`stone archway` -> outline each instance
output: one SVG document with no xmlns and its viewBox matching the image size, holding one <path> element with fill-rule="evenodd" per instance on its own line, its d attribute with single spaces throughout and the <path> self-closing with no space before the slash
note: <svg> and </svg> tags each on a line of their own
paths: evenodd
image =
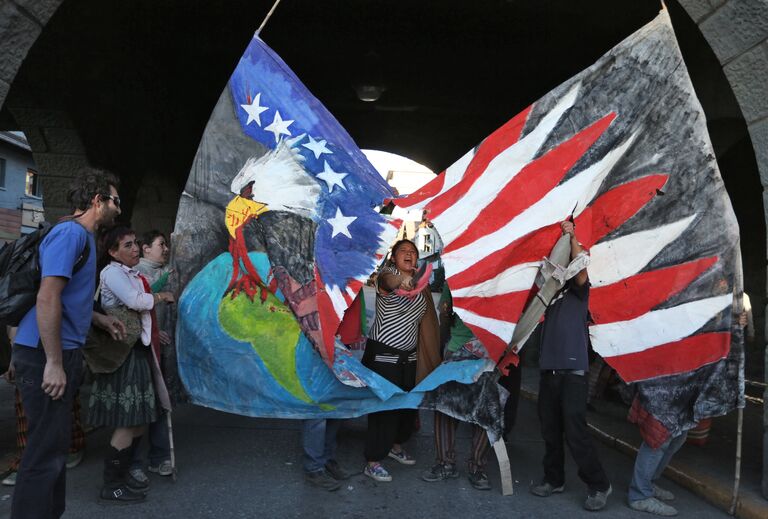
<svg viewBox="0 0 768 519">
<path fill-rule="evenodd" d="M 31 102 L 25 102 L 17 98 L 13 106 L 8 106 L 8 110 L 13 116 L 20 130 L 24 132 L 32 149 L 35 162 L 40 170 L 44 200 L 45 217 L 47 221 L 55 221 L 62 216 L 70 213 L 71 209 L 68 204 L 66 198 L 71 180 L 81 168 L 89 164 L 78 132 L 67 113 L 61 110 L 44 108 Z"/>
<path fill-rule="evenodd" d="M 63 0 L 1 0 L 0 5 L 0 56 L 4 56 L 0 68 L 0 106 L 2 106 L 16 75 L 29 51 L 58 7 L 62 4 Z"/>
<path fill-rule="evenodd" d="M 768 213 L 765 209 L 768 205 L 768 0 L 679 0 L 679 2 L 699 28 L 717 57 L 729 82 L 747 125 L 757 163 L 763 189 L 764 213 L 768 222 Z M 762 490 L 764 497 L 768 498 L 768 412 L 766 412 L 764 422 L 763 477 Z M 765 361 L 768 374 L 768 352 Z M 768 400 L 768 389 L 763 396 Z"/>
<path fill-rule="evenodd" d="M 32 149 L 35 161 L 40 169 L 45 200 L 46 219 L 50 220 L 69 212 L 65 198 L 70 178 L 78 168 L 87 163 L 82 144 L 67 113 L 41 107 L 36 100 L 26 100 L 14 107 L 7 107 L 14 119 L 18 129 L 24 131 Z M 63 0 L 1 0 L 0 5 L 0 56 L 4 57 L 0 65 L 0 107 L 4 106 L 7 95 L 26 56 Z M 61 172 L 57 175 L 51 175 L 52 171 Z"/>
<path fill-rule="evenodd" d="M 762 0 L 678 0 L 681 5 L 697 25 L 717 56 L 738 102 L 747 125 L 757 159 L 762 185 L 768 187 L 768 94 L 768 28 L 768 1 Z"/>
</svg>

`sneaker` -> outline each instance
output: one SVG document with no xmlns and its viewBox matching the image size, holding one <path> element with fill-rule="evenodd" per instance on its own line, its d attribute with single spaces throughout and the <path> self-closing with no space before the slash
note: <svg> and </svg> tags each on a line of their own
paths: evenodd
<svg viewBox="0 0 768 519">
<path fill-rule="evenodd" d="M 84 448 L 79 451 L 74 453 L 69 453 L 67 457 L 66 466 L 67 469 L 72 469 L 76 467 L 83 461 L 84 455 Z"/>
<path fill-rule="evenodd" d="M 129 471 L 129 475 L 133 477 L 137 482 L 144 484 L 149 484 L 149 479 L 145 472 L 140 468 L 135 468 L 130 470 Z"/>
<path fill-rule="evenodd" d="M 414 465 L 416 462 L 414 458 L 409 455 L 406 451 L 401 449 L 398 453 L 390 449 L 388 456 L 393 459 L 394 459 L 400 463 L 406 465 Z"/>
<path fill-rule="evenodd" d="M 126 476 L 125 481 L 126 485 L 133 491 L 142 492 L 148 490 L 149 486 L 149 479 L 141 468 L 131 469 Z"/>
<path fill-rule="evenodd" d="M 657 515 L 662 516 L 670 517 L 678 515 L 678 511 L 673 507 L 653 497 L 644 499 L 629 502 L 629 507 L 634 510 L 646 512 Z"/>
<path fill-rule="evenodd" d="M 608 489 L 604 491 L 591 491 L 588 496 L 584 504 L 584 508 L 589 511 L 598 511 L 604 508 L 607 502 L 607 498 L 612 492 L 612 487 L 613 486 L 609 485 Z"/>
<path fill-rule="evenodd" d="M 2 481 L 2 485 L 7 486 L 15 486 L 17 477 L 17 471 L 11 471 Z"/>
<path fill-rule="evenodd" d="M 392 481 L 392 477 L 384 467 L 379 463 L 372 464 L 374 465 L 367 464 L 364 470 L 364 474 L 369 477 L 376 481 L 383 482 L 388 482 Z"/>
<path fill-rule="evenodd" d="M 349 478 L 350 474 L 342 468 L 336 460 L 329 460 L 325 465 L 325 471 L 334 479 L 338 481 L 345 480 Z"/>
<path fill-rule="evenodd" d="M 156 473 L 161 476 L 169 476 L 173 474 L 173 468 L 171 464 L 170 460 L 166 460 L 157 465 L 149 465 L 148 470 L 153 473 Z"/>
<path fill-rule="evenodd" d="M 491 490 L 491 485 L 486 474 L 481 470 L 476 470 L 478 471 L 468 473 L 468 477 L 469 481 L 473 488 L 480 490 Z"/>
<path fill-rule="evenodd" d="M 547 481 L 543 481 L 540 485 L 534 486 L 530 488 L 530 493 L 537 496 L 542 497 L 548 497 L 555 493 L 562 493 L 564 490 L 564 485 L 562 485 L 555 487 Z"/>
<path fill-rule="evenodd" d="M 671 501 L 675 499 L 674 495 L 671 491 L 661 488 L 654 484 L 653 487 L 653 497 L 659 499 L 663 501 Z"/>
<path fill-rule="evenodd" d="M 449 479 L 454 479 L 459 477 L 459 473 L 454 464 L 448 463 L 437 463 L 429 470 L 422 473 L 422 480 L 429 482 L 434 482 Z"/>
<path fill-rule="evenodd" d="M 328 473 L 324 470 L 319 471 L 310 473 L 305 473 L 305 481 L 311 485 L 330 492 L 338 490 L 342 485 Z"/>
</svg>

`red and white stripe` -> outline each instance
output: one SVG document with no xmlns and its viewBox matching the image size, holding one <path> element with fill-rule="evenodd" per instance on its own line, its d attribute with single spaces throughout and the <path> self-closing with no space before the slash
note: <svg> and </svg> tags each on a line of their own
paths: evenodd
<svg viewBox="0 0 768 519">
<path fill-rule="evenodd" d="M 564 177 L 619 116 L 611 111 L 545 152 L 539 151 L 579 96 L 579 85 L 575 85 L 521 138 L 532 108 L 524 110 L 416 193 L 394 202 L 403 208 L 427 210 L 445 245 L 442 257 L 448 283 L 454 297 L 454 309 L 495 360 L 499 360 L 514 331 L 514 327 L 533 292 L 534 281 L 541 258 L 548 254 L 560 234 L 559 224 L 574 212 L 578 238 L 591 251 L 592 261 L 589 270 L 593 288 L 589 306 L 597 324 L 590 329 L 594 348 L 629 381 L 689 370 L 727 355 L 727 342 L 722 333 L 693 335 L 714 317 L 730 307 L 733 298 L 723 295 L 685 303 L 661 310 L 653 309 L 678 293 L 718 260 L 712 257 L 649 272 L 642 272 L 664 247 L 678 239 L 697 221 L 695 214 L 658 227 L 602 240 L 642 209 L 666 183 L 667 174 L 647 175 L 612 187 L 597 196 L 609 175 L 635 142 L 635 134 L 625 139 L 595 162 L 564 181 Z M 663 362 L 647 361 L 656 352 L 664 357 L 697 348 L 685 361 Z M 625 308 L 620 313 L 610 310 L 615 307 Z"/>
</svg>

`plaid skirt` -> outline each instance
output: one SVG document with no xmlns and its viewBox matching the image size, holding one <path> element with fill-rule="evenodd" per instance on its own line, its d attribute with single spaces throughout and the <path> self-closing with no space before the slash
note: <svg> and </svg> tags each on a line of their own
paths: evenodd
<svg viewBox="0 0 768 519">
<path fill-rule="evenodd" d="M 95 374 L 88 408 L 88 423 L 94 426 L 123 427 L 133 427 L 148 424 L 157 420 L 158 412 L 154 387 L 149 362 L 149 348 L 139 344 L 132 349 L 124 363 L 115 372 L 107 374 Z"/>
</svg>

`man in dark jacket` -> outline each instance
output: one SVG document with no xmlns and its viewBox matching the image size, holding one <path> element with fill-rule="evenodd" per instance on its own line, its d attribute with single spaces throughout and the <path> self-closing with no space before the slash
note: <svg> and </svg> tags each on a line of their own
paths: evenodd
<svg viewBox="0 0 768 519">
<path fill-rule="evenodd" d="M 544 498 L 564 490 L 564 438 L 578 467 L 579 477 L 588 485 L 588 496 L 584 504 L 586 510 L 595 511 L 604 508 L 612 489 L 589 435 L 586 422 L 588 357 L 588 331 L 587 327 L 589 286 L 586 266 L 566 282 L 562 290 L 555 296 L 546 310 L 542 333 L 540 353 L 540 379 L 538 409 L 542 433 L 545 442 L 544 479 L 540 484 L 531 488 L 533 494 Z M 575 227 L 571 221 L 561 222 L 563 235 L 570 234 L 571 262 L 585 253 L 575 236 Z"/>
</svg>

